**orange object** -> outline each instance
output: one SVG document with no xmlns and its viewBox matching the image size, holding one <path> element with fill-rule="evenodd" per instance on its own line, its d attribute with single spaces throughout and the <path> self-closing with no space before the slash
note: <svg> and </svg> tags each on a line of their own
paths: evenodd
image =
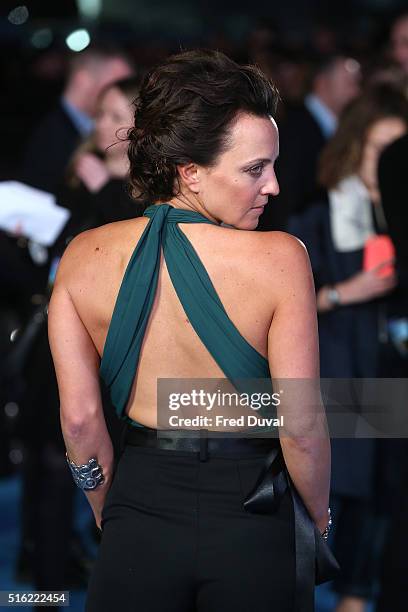
<svg viewBox="0 0 408 612">
<path fill-rule="evenodd" d="M 368 271 L 374 269 L 382 263 L 394 258 L 395 258 L 395 251 L 394 246 L 388 235 L 380 235 L 378 236 L 373 236 L 366 241 L 364 249 L 363 264 L 363 270 Z M 391 263 L 382 267 L 376 274 L 380 277 L 386 277 L 394 273 L 395 269 L 394 265 Z"/>
</svg>

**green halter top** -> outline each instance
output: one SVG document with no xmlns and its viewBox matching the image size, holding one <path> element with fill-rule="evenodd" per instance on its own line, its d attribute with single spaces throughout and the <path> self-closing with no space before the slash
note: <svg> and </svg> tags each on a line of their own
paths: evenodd
<svg viewBox="0 0 408 612">
<path fill-rule="evenodd" d="M 150 220 L 135 248 L 127 267 L 119 290 L 107 335 L 100 367 L 100 374 L 110 391 L 112 401 L 118 416 L 134 426 L 144 426 L 128 417 L 125 412 L 138 363 L 143 339 L 156 293 L 162 249 L 171 280 L 185 312 L 195 331 L 228 379 L 270 378 L 268 360 L 245 340 L 228 316 L 205 268 L 189 240 L 179 228 L 177 223 L 214 223 L 197 212 L 175 208 L 168 204 L 149 206 L 144 213 Z"/>
</svg>

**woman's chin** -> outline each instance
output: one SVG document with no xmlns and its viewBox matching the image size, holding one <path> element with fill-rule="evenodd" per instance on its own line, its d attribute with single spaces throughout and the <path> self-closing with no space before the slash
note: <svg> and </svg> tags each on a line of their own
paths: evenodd
<svg viewBox="0 0 408 612">
<path fill-rule="evenodd" d="M 246 220 L 239 223 L 233 226 L 236 229 L 244 230 L 248 230 L 248 231 L 256 229 L 259 223 L 259 217 L 250 220 Z"/>
</svg>

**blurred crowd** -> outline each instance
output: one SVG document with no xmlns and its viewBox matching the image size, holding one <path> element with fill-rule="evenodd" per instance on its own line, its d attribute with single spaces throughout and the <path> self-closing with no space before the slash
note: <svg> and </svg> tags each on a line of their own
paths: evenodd
<svg viewBox="0 0 408 612">
<path fill-rule="evenodd" d="M 283 230 L 298 236 L 308 249 L 315 281 L 319 328 L 322 377 L 352 379 L 408 377 L 408 182 L 408 11 L 395 17 L 382 44 L 374 40 L 348 40 L 345 46 L 334 28 L 319 27 L 307 45 L 286 40 L 271 22 L 261 21 L 240 45 L 219 33 L 205 43 L 243 62 L 256 62 L 278 86 L 281 98 L 277 121 L 280 133 L 280 153 L 276 166 L 281 194 L 271 200 L 260 220 L 258 231 Z M 132 200 L 127 188 L 127 131 L 133 120 L 132 105 L 146 69 L 173 50 L 166 44 L 154 43 L 128 51 L 112 45 L 92 45 L 80 53 L 69 55 L 57 48 L 30 59 L 30 78 L 35 88 L 24 87 L 24 96 L 32 96 L 35 113 L 21 119 L 26 136 L 13 144 L 11 157 L 0 156 L 0 180 L 16 180 L 55 196 L 56 203 L 69 211 L 69 218 L 51 245 L 40 244 L 16 227 L 14 231 L 0 230 L 0 380 L 0 478 L 18 472 L 23 482 L 20 552 L 15 571 L 17 580 L 30 581 L 37 590 L 60 590 L 86 586 L 91 561 L 74 526 L 75 488 L 65 460 L 65 449 L 59 425 L 58 392 L 47 337 L 47 305 L 58 261 L 71 238 L 86 229 L 142 215 L 147 202 Z M 330 542 L 343 570 L 331 587 L 338 596 L 336 612 L 363 612 L 367 602 L 374 601 L 376 612 L 398 612 L 406 609 L 407 539 L 404 520 L 408 506 L 408 445 L 404 439 L 333 438 L 331 507 L 335 526 Z M 118 454 L 122 431 L 103 388 L 105 416 Z M 99 536 L 90 517 L 89 528 L 97 544 Z"/>
</svg>

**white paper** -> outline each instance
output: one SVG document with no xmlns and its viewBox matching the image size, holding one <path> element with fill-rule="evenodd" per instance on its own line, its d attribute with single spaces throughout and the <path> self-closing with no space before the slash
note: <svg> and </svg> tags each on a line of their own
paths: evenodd
<svg viewBox="0 0 408 612">
<path fill-rule="evenodd" d="M 0 229 L 15 235 L 20 235 L 37 242 L 44 246 L 52 245 L 71 215 L 69 210 L 57 205 L 54 195 L 16 181 L 5 181 L 0 183 Z"/>
</svg>

